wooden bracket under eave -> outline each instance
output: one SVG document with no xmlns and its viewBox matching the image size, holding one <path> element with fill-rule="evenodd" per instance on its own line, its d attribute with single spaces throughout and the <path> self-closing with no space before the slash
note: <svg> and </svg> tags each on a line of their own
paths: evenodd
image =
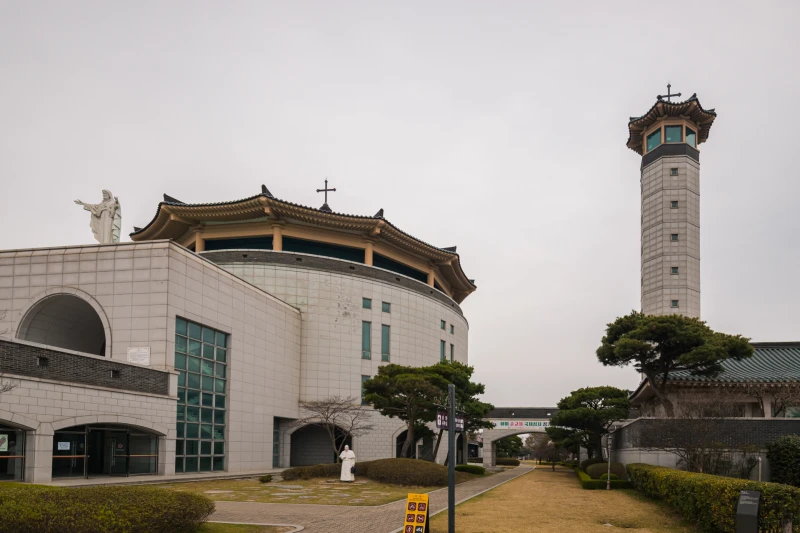
<svg viewBox="0 0 800 533">
<path fill-rule="evenodd" d="M 374 237 L 380 234 L 382 229 L 385 224 L 382 220 L 378 221 L 377 225 L 374 227 L 369 231 L 369 235 Z"/>
<path fill-rule="evenodd" d="M 170 212 L 169 216 L 169 220 L 173 222 L 176 222 L 185 224 L 189 226 L 192 226 L 195 222 L 191 220 L 187 219 L 184 218 Z"/>
</svg>

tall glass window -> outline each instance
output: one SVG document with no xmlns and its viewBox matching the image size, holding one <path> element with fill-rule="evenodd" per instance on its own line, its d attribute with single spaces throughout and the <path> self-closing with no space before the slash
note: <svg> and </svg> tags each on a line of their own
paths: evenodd
<svg viewBox="0 0 800 533">
<path fill-rule="evenodd" d="M 446 328 L 446 322 L 445 320 L 441 320 L 440 323 L 440 329 L 445 330 Z"/>
<path fill-rule="evenodd" d="M 440 361 L 445 363 L 446 359 L 446 341 L 442 340 L 440 342 Z"/>
<path fill-rule="evenodd" d="M 4 426 L 0 426 L 0 480 L 17 481 L 22 481 L 24 478 L 24 464 L 25 432 L 16 428 Z"/>
<path fill-rule="evenodd" d="M 687 127 L 686 130 L 686 143 L 693 147 L 696 147 L 696 132 L 693 130 Z"/>
<path fill-rule="evenodd" d="M 384 324 L 381 328 L 381 360 L 387 363 L 390 359 L 390 326 Z"/>
<path fill-rule="evenodd" d="M 662 130 L 658 129 L 647 136 L 647 151 L 649 152 L 661 144 L 661 131 Z"/>
<path fill-rule="evenodd" d="M 453 362 L 454 360 L 454 344 L 450 344 L 450 362 Z"/>
<path fill-rule="evenodd" d="M 371 322 L 363 321 L 362 324 L 362 359 L 371 359 Z"/>
<path fill-rule="evenodd" d="M 667 143 L 679 143 L 683 141 L 682 136 L 683 130 L 683 126 L 665 126 L 665 139 Z"/>
<path fill-rule="evenodd" d="M 227 414 L 226 393 L 228 334 L 177 317 L 176 324 L 175 353 L 175 368 L 179 373 L 178 384 L 176 459 L 176 472 L 225 471 L 225 429 Z"/>
</svg>

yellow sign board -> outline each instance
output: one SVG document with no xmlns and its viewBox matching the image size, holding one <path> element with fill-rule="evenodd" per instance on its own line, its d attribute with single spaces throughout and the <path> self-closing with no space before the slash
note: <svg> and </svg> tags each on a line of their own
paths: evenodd
<svg viewBox="0 0 800 533">
<path fill-rule="evenodd" d="M 429 509 L 429 494 L 408 494 L 405 510 L 405 515 L 403 533 L 429 533 L 428 517 Z"/>
</svg>

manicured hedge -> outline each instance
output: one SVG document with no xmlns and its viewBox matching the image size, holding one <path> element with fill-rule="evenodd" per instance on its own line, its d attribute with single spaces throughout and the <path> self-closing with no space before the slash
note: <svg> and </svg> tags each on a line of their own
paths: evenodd
<svg viewBox="0 0 800 533">
<path fill-rule="evenodd" d="M 395 459 L 385 459 L 356 463 L 355 475 L 383 483 L 403 485 L 428 486 L 447 486 L 447 467 L 432 462 L 412 459 L 397 458 Z M 340 477 L 341 464 L 323 464 L 304 467 L 294 467 L 284 470 L 281 474 L 283 480 L 291 481 L 300 479 L 304 480 L 322 477 Z M 463 472 L 457 472 L 456 482 L 463 482 L 472 478 Z"/>
<path fill-rule="evenodd" d="M 605 480 L 593 479 L 585 472 L 578 467 L 577 466 L 574 470 L 580 482 L 583 489 L 591 490 L 606 489 L 607 487 L 607 481 Z M 630 482 L 622 480 L 617 480 L 611 479 L 611 489 L 620 489 L 631 488 Z"/>
<path fill-rule="evenodd" d="M 793 435 L 778 438 L 767 446 L 767 457 L 769 461 L 771 472 L 771 477 L 773 481 L 790 485 L 800 488 L 800 436 Z"/>
<path fill-rule="evenodd" d="M 781 520 L 785 512 L 791 512 L 795 517 L 800 516 L 800 489 L 783 484 L 759 482 L 704 474 L 692 473 L 668 468 L 642 464 L 628 464 L 627 469 L 629 478 L 634 487 L 648 496 L 663 500 L 678 511 L 684 518 L 696 523 L 702 530 L 714 533 L 735 533 L 735 515 L 740 490 L 755 490 L 761 492 L 761 503 L 759 519 L 759 532 L 781 531 Z"/>
<path fill-rule="evenodd" d="M 596 457 L 594 458 L 587 459 L 581 462 L 580 463 L 580 467 L 583 471 L 587 471 L 587 470 L 590 465 L 604 463 L 606 462 L 601 458 Z"/>
<path fill-rule="evenodd" d="M 479 475 L 485 475 L 485 468 L 478 465 L 462 464 L 455 466 L 455 470 L 461 472 L 465 472 L 470 474 Z"/>
<path fill-rule="evenodd" d="M 499 466 L 518 466 L 520 465 L 520 461 L 516 459 L 512 458 L 497 458 L 496 461 L 496 465 Z"/>
<path fill-rule="evenodd" d="M 602 474 L 607 474 L 608 470 L 608 463 L 597 463 L 586 468 L 585 471 L 592 479 L 601 479 Z M 620 479 L 627 479 L 627 472 L 624 464 L 612 462 L 611 465 L 611 472 L 616 475 Z"/>
<path fill-rule="evenodd" d="M 152 487 L 132 486 L 118 486 L 67 488 L 16 483 L 0 483 L 0 533 L 186 533 L 195 531 L 214 511 L 214 503 L 206 497 L 195 493 L 174 491 Z"/>
</svg>

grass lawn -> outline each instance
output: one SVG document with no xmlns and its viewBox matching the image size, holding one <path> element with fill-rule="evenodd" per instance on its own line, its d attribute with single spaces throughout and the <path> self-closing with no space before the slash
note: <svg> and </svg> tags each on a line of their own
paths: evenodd
<svg viewBox="0 0 800 533">
<path fill-rule="evenodd" d="M 198 531 L 198 533 L 282 533 L 294 530 L 294 527 L 281 527 L 269 526 L 247 525 L 234 524 L 214 523 L 205 523 Z"/>
<path fill-rule="evenodd" d="M 256 478 L 229 480 L 214 480 L 158 485 L 171 490 L 197 492 L 217 501 L 277 503 L 369 506 L 380 505 L 406 498 L 408 493 L 427 493 L 440 487 L 419 487 L 384 484 L 364 479 L 358 479 L 353 483 L 344 483 L 334 479 L 317 478 L 309 480 L 283 481 L 262 484 Z M 468 476 L 473 479 L 478 476 Z"/>
<path fill-rule="evenodd" d="M 572 470 L 557 466 L 554 473 L 549 466 L 538 468 L 530 473 L 459 505 L 456 511 L 456 528 L 459 533 L 560 533 L 610 533 L 618 529 L 634 530 L 638 533 L 695 533 L 695 528 L 674 515 L 670 510 L 660 504 L 645 499 L 633 490 L 583 490 Z M 431 523 L 431 533 L 447 533 L 447 512 L 434 516 Z"/>
</svg>

